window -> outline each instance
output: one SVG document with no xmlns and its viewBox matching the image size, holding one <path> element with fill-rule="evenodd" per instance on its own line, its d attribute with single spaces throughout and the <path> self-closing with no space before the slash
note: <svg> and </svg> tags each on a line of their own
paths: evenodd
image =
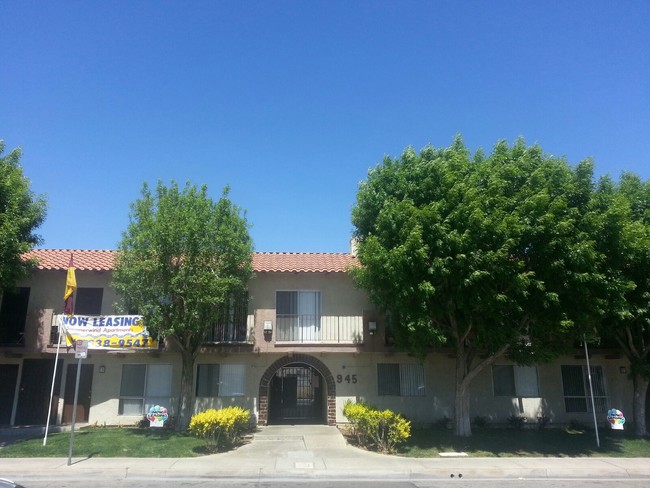
<svg viewBox="0 0 650 488">
<path fill-rule="evenodd" d="M 565 403 L 565 410 L 567 413 L 580 412 L 592 412 L 591 393 L 589 389 L 589 383 L 587 367 L 578 365 L 562 365 L 561 369 L 563 388 Z M 607 411 L 607 400 L 603 374 L 601 366 L 591 366 L 590 370 L 593 387 L 594 402 L 596 411 L 601 413 Z"/>
<path fill-rule="evenodd" d="M 230 299 L 224 304 L 218 308 L 216 321 L 214 326 L 208 334 L 207 342 L 246 342 L 247 338 L 248 293 L 245 291 L 231 295 Z"/>
<path fill-rule="evenodd" d="M 144 415 L 152 406 L 159 405 L 170 407 L 171 387 L 171 364 L 127 364 L 122 366 L 122 374 L 120 392 L 119 415 Z"/>
<path fill-rule="evenodd" d="M 74 313 L 77 315 L 101 315 L 103 292 L 103 288 L 77 288 L 74 309 Z"/>
<path fill-rule="evenodd" d="M 378 378 L 378 395 L 383 396 L 425 396 L 424 370 L 421 364 L 383 364 L 379 363 L 377 368 Z"/>
<path fill-rule="evenodd" d="M 494 365 L 492 369 L 494 396 L 523 397 L 539 397 L 539 393 L 537 373 L 537 368 L 512 365 Z"/>
<path fill-rule="evenodd" d="M 242 364 L 199 364 L 197 367 L 196 397 L 210 397 L 245 396 L 245 366 Z"/>
<path fill-rule="evenodd" d="M 276 294 L 276 307 L 277 341 L 290 341 L 303 342 L 316 341 L 320 340 L 320 332 L 321 300 L 319 291 L 278 291 Z"/>
<path fill-rule="evenodd" d="M 30 292 L 30 287 L 20 287 L 12 290 L 7 290 L 0 294 L 2 302 L 0 306 L 0 344 L 9 345 L 24 345 L 24 335 Z"/>
</svg>

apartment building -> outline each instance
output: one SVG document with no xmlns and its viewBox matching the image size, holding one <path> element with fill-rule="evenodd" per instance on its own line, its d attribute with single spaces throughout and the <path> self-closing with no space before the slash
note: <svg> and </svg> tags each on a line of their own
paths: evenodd
<svg viewBox="0 0 650 488">
<path fill-rule="evenodd" d="M 287 423 L 337 424 L 347 422 L 341 411 L 346 400 L 363 401 L 399 412 L 418 424 L 431 424 L 454 415 L 454 357 L 451 350 L 434 350 L 423 360 L 395 350 L 382 317 L 363 290 L 357 289 L 346 270 L 357 264 L 353 254 L 325 253 L 255 253 L 253 258 L 254 276 L 245 295 L 236 298 L 218 314 L 195 364 L 194 411 L 236 405 L 250 409 L 258 424 Z M 0 305 L 0 425 L 44 425 L 50 412 L 51 423 L 63 424 L 71 422 L 77 366 L 81 367 L 76 421 L 112 425 L 131 425 L 141 420 L 152 405 L 164 405 L 174 416 L 180 391 L 181 355 L 163 340 L 153 348 L 154 338 L 143 347 L 107 347 L 90 342 L 87 359 L 75 359 L 74 350 L 61 342 L 57 361 L 57 344 L 63 311 L 63 296 L 69 259 L 73 253 L 76 271 L 75 316 L 103 323 L 124 320 L 114 312 L 117 297 L 111 285 L 115 251 L 79 250 L 35 250 L 28 254 L 39 262 L 31 277 L 3 296 Z M 544 416 L 555 423 L 594 421 L 584 350 L 550 364 L 523 368 L 502 359 L 472 384 L 471 415 L 505 423 L 510 416 L 523 416 L 531 423 Z M 594 402 L 598 420 L 605 423 L 607 409 L 617 408 L 632 417 L 632 386 L 626 375 L 627 361 L 618 351 L 593 349 L 590 354 Z M 52 411 L 47 412 L 53 390 Z"/>
</svg>

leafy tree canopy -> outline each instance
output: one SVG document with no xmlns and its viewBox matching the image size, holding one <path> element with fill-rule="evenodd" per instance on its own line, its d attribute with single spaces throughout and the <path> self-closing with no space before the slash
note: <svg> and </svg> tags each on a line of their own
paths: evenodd
<svg viewBox="0 0 650 488">
<path fill-rule="evenodd" d="M 227 303 L 233 294 L 245 289 L 252 274 L 252 245 L 247 222 L 240 209 L 229 200 L 227 187 L 217 203 L 208 197 L 206 185 L 199 188 L 188 183 L 181 191 L 175 181 L 168 188 L 159 181 L 154 193 L 145 183 L 141 197 L 131 205 L 130 223 L 119 245 L 113 285 L 123 299 L 125 309 L 143 314 L 149 333 L 166 337 L 176 344 L 182 355 L 181 391 L 178 410 L 178 429 L 187 427 L 192 410 L 194 362 L 207 333 L 213 325 L 218 307 Z"/>
<path fill-rule="evenodd" d="M 362 266 L 353 272 L 356 280 L 390 316 L 399 346 L 424 355 L 433 345 L 455 348 L 457 357 L 457 390 L 465 391 L 475 375 L 505 353 L 520 364 L 547 361 L 563 351 L 574 331 L 602 313 L 602 300 L 597 300 L 594 291 L 602 279 L 596 268 L 598 257 L 591 234 L 593 226 L 586 212 L 592 189 L 592 162 L 586 161 L 572 169 L 564 159 L 545 155 L 539 146 L 527 147 L 522 139 L 511 147 L 500 141 L 488 157 L 479 151 L 473 158 L 458 136 L 449 149 L 424 148 L 419 154 L 408 148 L 399 159 L 385 158 L 360 186 L 352 217 L 359 243 L 358 254 Z M 457 434 L 469 435 L 469 418 L 464 427 L 457 424 Z M 478 351 L 488 358 L 476 361 Z M 457 404 L 457 412 L 465 407 Z"/>
<path fill-rule="evenodd" d="M 3 156 L 5 146 L 4 141 L 0 140 L 0 296 L 2 291 L 13 287 L 21 279 L 28 275 L 29 263 L 21 259 L 22 255 L 41 242 L 41 237 L 34 232 L 43 223 L 46 213 L 46 203 L 44 198 L 33 194 L 30 189 L 30 182 L 24 175 L 19 162 L 21 154 L 20 149 L 15 149 L 8 154 Z"/>
<path fill-rule="evenodd" d="M 650 182 L 642 182 L 638 176 L 624 172 L 617 184 L 607 176 L 600 180 L 593 199 L 593 207 L 598 216 L 596 238 L 599 252 L 602 256 L 601 269 L 606 277 L 604 291 L 607 305 L 603 319 L 598 323 L 600 335 L 607 344 L 615 343 L 622 349 L 630 363 L 630 375 L 633 382 L 634 428 L 637 435 L 647 435 L 646 417 L 645 413 L 648 384 L 650 380 Z"/>
<path fill-rule="evenodd" d="M 185 347 L 193 351 L 202 344 L 206 332 L 215 316 L 216 307 L 227 302 L 233 292 L 244 289 L 252 275 L 252 241 L 248 232 L 248 224 L 240 209 L 229 200 L 227 187 L 217 203 L 208 198 L 206 185 L 200 188 L 187 184 L 181 191 L 175 181 L 168 188 L 159 181 L 154 194 L 146 183 L 142 190 L 142 197 L 131 205 L 130 223 L 118 247 L 118 258 L 114 275 L 114 286 L 124 299 L 124 306 L 145 316 L 148 329 L 164 336 L 173 336 Z"/>
</svg>

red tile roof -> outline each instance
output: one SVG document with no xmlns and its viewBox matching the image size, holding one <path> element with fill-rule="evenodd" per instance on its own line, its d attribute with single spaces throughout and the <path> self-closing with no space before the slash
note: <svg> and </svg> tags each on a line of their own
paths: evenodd
<svg viewBox="0 0 650 488">
<path fill-rule="evenodd" d="M 255 253 L 253 257 L 253 267 L 255 272 L 343 272 L 357 264 L 357 259 L 349 254 L 339 253 Z M 66 270 L 72 253 L 75 267 L 79 270 L 104 271 L 113 270 L 116 252 L 112 250 L 70 250 L 66 249 L 60 250 L 36 249 L 25 254 L 25 258 L 38 260 L 37 268 L 45 270 Z"/>
<path fill-rule="evenodd" d="M 63 249 L 59 250 L 39 249 L 35 249 L 23 255 L 29 259 L 35 259 L 38 263 L 37 268 L 47 270 L 66 270 L 72 253 L 74 266 L 77 270 L 108 271 L 114 269 L 115 251 L 109 250 L 77 250 Z"/>
<path fill-rule="evenodd" d="M 347 269 L 356 265 L 357 261 L 354 257 L 349 254 L 337 253 L 255 253 L 253 259 L 253 267 L 256 272 L 345 272 Z"/>
</svg>

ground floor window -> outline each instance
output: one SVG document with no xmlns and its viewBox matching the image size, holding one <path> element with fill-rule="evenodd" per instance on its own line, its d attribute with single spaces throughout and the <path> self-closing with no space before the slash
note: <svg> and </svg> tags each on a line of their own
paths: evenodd
<svg viewBox="0 0 650 488">
<path fill-rule="evenodd" d="M 539 392 L 537 371 L 537 367 L 532 367 L 512 365 L 493 365 L 492 370 L 494 396 L 521 397 L 539 397 Z"/>
<path fill-rule="evenodd" d="M 566 413 L 592 412 L 591 395 L 589 388 L 588 370 L 586 366 L 576 365 L 562 365 L 561 370 Z M 596 412 L 607 412 L 607 399 L 603 372 L 601 366 L 591 366 L 590 370 L 593 389 L 594 402 Z"/>
<path fill-rule="evenodd" d="M 424 370 L 422 364 L 405 364 L 379 363 L 377 367 L 378 396 L 425 396 Z"/>
<path fill-rule="evenodd" d="M 241 364 L 199 364 L 197 367 L 196 392 L 196 397 L 208 397 L 245 396 L 245 365 Z"/>
<path fill-rule="evenodd" d="M 154 405 L 170 407 L 171 387 L 171 377 L 172 369 L 170 364 L 125 364 L 122 368 L 122 374 L 120 392 L 119 415 L 144 415 Z"/>
</svg>

